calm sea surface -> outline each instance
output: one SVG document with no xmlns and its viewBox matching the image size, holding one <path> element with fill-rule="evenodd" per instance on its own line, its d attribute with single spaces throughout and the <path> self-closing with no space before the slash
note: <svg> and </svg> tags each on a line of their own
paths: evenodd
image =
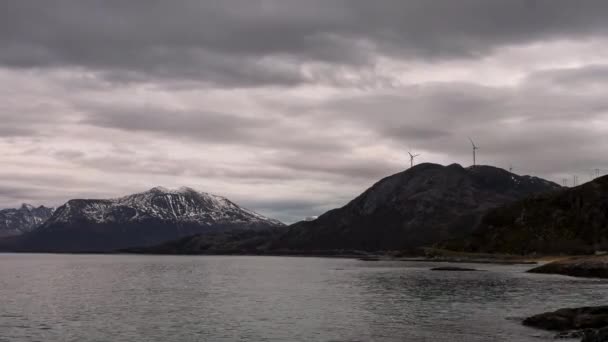
<svg viewBox="0 0 608 342">
<path fill-rule="evenodd" d="M 551 334 L 520 326 L 519 320 L 524 316 L 567 306 L 607 304 L 608 282 L 556 276 L 525 274 L 526 266 L 472 265 L 487 272 L 434 272 L 428 270 L 438 264 L 413 262 L 372 262 L 344 259 L 277 257 L 251 257 L 0 254 L 0 341 L 160 341 L 422 341 L 445 342 L 549 341 Z"/>
</svg>

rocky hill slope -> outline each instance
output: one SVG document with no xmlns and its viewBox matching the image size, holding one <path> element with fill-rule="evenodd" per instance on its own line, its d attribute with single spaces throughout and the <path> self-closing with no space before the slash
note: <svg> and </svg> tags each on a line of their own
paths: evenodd
<svg viewBox="0 0 608 342">
<path fill-rule="evenodd" d="M 488 166 L 477 166 L 465 168 L 457 164 L 447 166 L 425 163 L 383 179 L 342 208 L 327 212 L 314 221 L 298 223 L 292 226 L 273 244 L 273 248 L 293 250 L 308 250 L 352 249 L 369 251 L 380 250 L 400 250 L 427 245 L 446 239 L 468 235 L 477 225 L 483 213 L 490 209 L 536 194 L 550 192 L 560 189 L 559 185 L 539 178 L 527 176 L 519 176 L 499 168 Z"/>
<path fill-rule="evenodd" d="M 37 207 L 27 204 L 22 204 L 21 208 L 11 209 L 6 209 L 0 210 L 0 237 L 15 236 L 30 232 L 37 228 L 48 219 L 50 218 L 54 211 L 54 208 L 49 208 L 42 206 Z"/>
<path fill-rule="evenodd" d="M 555 193 L 549 193 L 531 197 L 491 211 L 485 215 L 479 227 L 470 238 L 460 242 L 453 242 L 447 246 L 454 249 L 462 248 L 468 251 L 479 252 L 528 254 L 532 253 L 551 254 L 586 254 L 601 250 L 608 250 L 608 175 L 582 185 Z"/>
<path fill-rule="evenodd" d="M 214 232 L 190 236 L 153 246 L 129 248 L 123 250 L 124 252 L 144 254 L 232 254 L 245 254 L 250 255 L 270 253 L 269 246 L 285 229 L 281 227 L 274 227 L 269 229 L 257 230 L 246 230 Z"/>
<path fill-rule="evenodd" d="M 245 229 L 256 230 L 283 226 L 279 221 L 269 219 L 249 210 L 242 208 L 225 198 L 185 188 L 173 190 L 157 187 L 145 192 L 116 199 L 79 199 L 71 200 L 57 209 L 53 215 L 37 230 L 23 236 L 13 245 L 13 249 L 20 250 L 72 252 L 108 251 L 129 247 L 154 245 L 170 240 L 202 233 Z"/>
<path fill-rule="evenodd" d="M 262 236 L 258 234 L 225 235 L 212 237 L 205 235 L 188 238 L 139 252 L 166 253 L 212 253 L 216 252 L 269 253 L 321 254 L 359 251 L 406 250 L 436 243 L 446 239 L 468 236 L 478 224 L 483 214 L 488 210 L 535 194 L 558 191 L 561 186 L 539 178 L 516 175 L 495 167 L 483 166 L 464 168 L 456 164 L 445 166 L 434 164 L 420 164 L 408 170 L 383 179 L 342 208 L 332 210 L 311 221 L 303 221 L 276 232 Z"/>
<path fill-rule="evenodd" d="M 559 274 L 578 277 L 603 278 L 608 278 L 608 255 L 598 255 L 594 256 L 590 256 L 576 257 L 554 261 L 540 266 L 530 270 L 528 272 L 532 273 L 555 274 Z"/>
</svg>

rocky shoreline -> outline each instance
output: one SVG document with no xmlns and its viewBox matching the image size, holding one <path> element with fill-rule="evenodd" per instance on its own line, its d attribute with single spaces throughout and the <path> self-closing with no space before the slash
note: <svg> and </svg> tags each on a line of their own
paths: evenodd
<svg viewBox="0 0 608 342">
<path fill-rule="evenodd" d="M 582 342 L 608 342 L 608 306 L 597 306 L 595 307 L 567 308 L 551 312 L 543 313 L 526 318 L 522 323 L 527 326 L 558 332 L 555 338 L 582 338 Z"/>
<path fill-rule="evenodd" d="M 475 272 L 479 271 L 479 270 L 471 268 L 457 267 L 451 266 L 448 266 L 444 267 L 439 267 L 431 268 L 431 271 L 438 271 L 457 272 Z"/>
<path fill-rule="evenodd" d="M 600 256 L 579 257 L 560 260 L 549 263 L 527 271 L 531 273 L 554 274 L 558 274 L 579 277 L 602 278 L 608 278 L 608 255 L 604 255 Z"/>
</svg>

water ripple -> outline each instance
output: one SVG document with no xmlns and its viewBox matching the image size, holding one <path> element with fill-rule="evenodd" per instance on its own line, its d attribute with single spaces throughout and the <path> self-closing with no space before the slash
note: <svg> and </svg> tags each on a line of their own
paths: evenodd
<svg viewBox="0 0 608 342">
<path fill-rule="evenodd" d="M 604 298 L 608 285 L 606 281 L 524 273 L 526 266 L 477 265 L 487 272 L 431 272 L 432 263 L 372 262 L 342 259 L 263 257 L 132 256 L 122 255 L 49 255 L 1 254 L 0 260 L 0 341 L 130 341 L 316 341 L 339 342 L 373 341 L 496 342 L 528 342 L 551 339 L 551 334 L 521 326 L 521 319 L 531 314 L 568 306 L 595 305 Z"/>
</svg>

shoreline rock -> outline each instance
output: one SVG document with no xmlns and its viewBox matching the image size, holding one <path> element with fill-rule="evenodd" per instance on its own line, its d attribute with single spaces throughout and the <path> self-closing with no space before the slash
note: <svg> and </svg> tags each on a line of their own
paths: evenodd
<svg viewBox="0 0 608 342">
<path fill-rule="evenodd" d="M 471 272 L 476 271 L 474 272 L 479 271 L 479 270 L 471 268 L 467 268 L 450 266 L 446 266 L 444 267 L 440 267 L 432 268 L 431 271 L 455 271 L 460 272 L 467 271 Z"/>
<path fill-rule="evenodd" d="M 549 263 L 527 271 L 531 273 L 554 274 L 558 274 L 578 277 L 601 278 L 608 278 L 608 256 L 604 255 L 600 256 L 579 257 L 561 260 Z"/>
<path fill-rule="evenodd" d="M 543 313 L 526 318 L 522 323 L 526 326 L 534 327 L 552 331 L 568 331 L 590 329 L 596 329 L 608 327 L 608 306 L 599 306 L 595 307 L 567 308 L 549 312 Z"/>
<path fill-rule="evenodd" d="M 560 332 L 553 338 L 560 339 L 582 338 L 581 342 L 608 342 L 608 306 L 598 306 L 594 307 L 568 308 L 543 313 L 526 318 L 522 323 L 523 325 L 546 330 Z"/>
<path fill-rule="evenodd" d="M 580 342 L 604 342 L 608 341 L 608 327 L 603 328 L 585 332 L 583 338 Z"/>
</svg>

